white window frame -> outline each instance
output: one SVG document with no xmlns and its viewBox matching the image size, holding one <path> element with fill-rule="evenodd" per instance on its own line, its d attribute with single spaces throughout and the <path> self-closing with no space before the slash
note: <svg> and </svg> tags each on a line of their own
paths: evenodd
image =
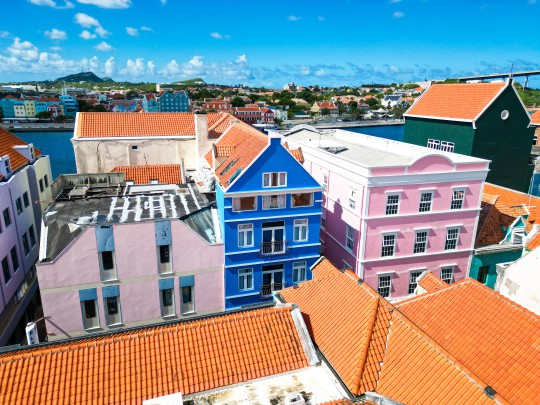
<svg viewBox="0 0 540 405">
<path fill-rule="evenodd" d="M 453 282 L 454 274 L 454 267 L 456 266 L 450 265 L 446 266 L 441 266 L 440 273 L 440 278 L 447 283 L 450 284 Z M 443 277 L 448 275 L 449 273 L 449 277 Z M 445 275 L 445 271 L 447 272 Z"/>
<path fill-rule="evenodd" d="M 103 252 L 99 252 L 100 275 L 102 281 L 114 281 L 118 280 L 117 270 L 116 265 L 115 251 L 105 251 Z M 103 259 L 102 257 L 103 253 L 112 253 L 113 268 L 110 270 L 105 270 L 103 264 Z M 107 278 L 104 276 L 108 275 L 104 272 L 109 272 L 114 273 L 114 277 Z"/>
<path fill-rule="evenodd" d="M 418 278 L 422 273 L 425 270 L 411 270 L 409 273 L 408 295 L 413 294 L 414 294 L 418 285 Z"/>
<path fill-rule="evenodd" d="M 381 241 L 381 257 L 392 257 L 395 255 L 396 247 L 397 233 L 393 232 L 391 233 L 382 233 L 381 236 L 382 236 Z M 385 254 L 385 248 L 389 248 L 387 247 L 392 247 L 391 252 L 391 254 Z M 387 243 L 390 241 L 390 236 L 392 239 L 391 238 L 392 242 L 391 244 Z"/>
<path fill-rule="evenodd" d="M 122 315 L 120 297 L 118 296 L 115 296 L 111 297 L 104 297 L 103 300 L 105 316 L 106 324 L 107 327 L 122 325 Z M 110 320 L 110 316 L 108 312 L 107 301 L 110 299 L 114 299 L 112 298 L 116 299 L 117 303 L 118 311 L 118 316 L 119 320 L 115 322 L 109 324 Z"/>
<path fill-rule="evenodd" d="M 347 224 L 346 225 L 346 234 L 345 247 L 348 251 L 352 253 L 353 251 L 354 245 L 354 241 L 355 229 L 351 226 Z"/>
<path fill-rule="evenodd" d="M 286 200 L 286 194 L 277 194 L 275 195 L 263 195 L 262 198 L 262 209 L 265 210 L 278 209 L 282 209 L 286 208 L 287 205 Z M 276 205 L 277 206 L 273 206 L 272 201 L 275 197 Z"/>
<path fill-rule="evenodd" d="M 237 228 L 238 236 L 238 247 L 240 248 L 244 248 L 253 247 L 254 245 L 254 227 L 253 223 L 247 223 L 245 224 L 238 224 Z M 249 244 L 247 243 L 249 239 L 247 235 L 251 234 L 251 243 Z"/>
<path fill-rule="evenodd" d="M 180 287 L 181 310 L 181 314 L 183 315 L 195 313 L 195 294 L 194 285 L 190 286 Z M 191 301 L 188 303 L 184 303 L 183 298 L 183 288 L 187 288 L 191 289 Z"/>
<path fill-rule="evenodd" d="M 262 182 L 263 188 L 284 187 L 288 186 L 287 185 L 287 172 L 266 172 L 268 173 L 263 173 L 263 180 Z M 274 174 L 277 174 L 277 183 L 276 185 L 272 185 L 272 178 Z"/>
<path fill-rule="evenodd" d="M 293 270 L 292 277 L 293 283 L 297 284 L 307 280 L 307 262 L 305 261 L 300 261 L 298 262 L 293 262 Z M 303 273 L 303 278 L 298 276 Z M 296 273 L 296 278 L 295 275 L 295 271 Z"/>
<path fill-rule="evenodd" d="M 328 186 L 328 176 L 327 174 L 323 174 L 323 188 L 326 192 L 326 190 Z"/>
<path fill-rule="evenodd" d="M 388 193 L 386 194 L 385 215 L 389 216 L 398 215 L 399 213 L 399 208 L 401 197 L 401 193 L 397 192 L 392 192 L 394 193 Z M 393 197 L 397 197 L 397 202 L 393 202 L 388 201 Z M 389 210 L 391 211 L 389 214 Z"/>
<path fill-rule="evenodd" d="M 246 196 L 242 197 L 233 197 L 232 202 L 232 211 L 235 212 L 249 212 L 256 211 L 258 207 L 258 197 L 256 196 Z M 242 199 L 243 198 L 254 198 L 255 200 L 254 208 L 249 210 L 236 209 L 235 206 L 235 201 L 238 201 Z"/>
<path fill-rule="evenodd" d="M 464 188 L 454 188 L 452 191 L 452 198 L 450 208 L 452 210 L 459 210 L 463 209 L 465 198 L 466 193 L 466 189 Z M 461 198 L 456 198 L 456 193 L 458 196 L 460 192 L 461 194 Z"/>
<path fill-rule="evenodd" d="M 445 141 L 441 141 L 440 144 L 440 150 L 446 152 L 454 152 L 455 144 L 454 142 Z"/>
<path fill-rule="evenodd" d="M 254 289 L 253 270 L 253 268 L 242 268 L 238 270 L 238 290 L 241 291 L 249 291 Z"/>
<path fill-rule="evenodd" d="M 357 194 L 357 190 L 353 188 L 350 188 L 349 191 L 349 198 L 348 205 L 350 209 L 355 210 L 356 208 Z"/>
<path fill-rule="evenodd" d="M 415 239 L 413 249 L 413 254 L 425 254 L 427 251 L 427 247 L 429 235 L 429 230 L 427 229 L 424 229 L 420 230 L 416 230 L 415 233 Z M 425 238 L 419 239 L 419 236 L 423 234 L 425 234 Z M 423 245 L 423 249 L 421 251 L 417 248 L 421 248 Z"/>
<path fill-rule="evenodd" d="M 308 241 L 309 237 L 309 222 L 307 218 L 302 218 L 304 219 L 298 219 L 294 220 L 293 235 L 293 241 L 296 242 L 303 242 Z M 301 238 L 303 228 L 305 228 L 305 238 Z M 297 234 L 297 228 L 298 230 L 298 234 L 299 238 L 298 239 L 296 238 Z"/>
<path fill-rule="evenodd" d="M 419 206 L 419 211 L 420 213 L 427 212 L 431 212 L 432 208 L 433 198 L 434 192 L 432 191 L 421 191 L 420 195 Z M 430 196 L 429 201 L 423 201 L 422 199 L 424 195 L 428 195 Z M 428 207 L 428 209 L 425 208 Z"/>
<path fill-rule="evenodd" d="M 427 146 L 427 148 L 438 150 L 440 149 L 440 141 L 435 139 L 428 139 Z"/>
<path fill-rule="evenodd" d="M 167 289 L 159 290 L 160 304 L 161 316 L 164 318 L 171 317 L 176 315 L 175 297 L 175 293 L 174 286 L 173 288 Z M 164 314 L 164 309 L 165 307 L 163 301 L 163 292 L 165 291 L 171 291 L 172 295 L 172 313 L 168 314 Z"/>
<path fill-rule="evenodd" d="M 522 226 L 518 227 L 512 228 L 511 235 L 511 240 L 513 244 L 522 244 L 525 237 L 525 227 Z"/>
<path fill-rule="evenodd" d="M 447 229 L 445 241 L 445 245 L 444 250 L 446 251 L 457 250 L 459 240 L 460 228 L 461 227 L 448 227 Z M 447 247 L 450 241 L 455 241 L 454 243 L 454 247 L 450 248 Z M 455 237 L 449 238 L 449 236 L 454 236 L 455 234 Z"/>
<path fill-rule="evenodd" d="M 309 207 L 313 206 L 314 200 L 314 193 L 292 193 L 291 196 L 291 208 L 302 208 Z M 296 194 L 309 194 L 310 196 L 310 201 L 309 205 L 295 205 L 294 200 L 295 202 L 293 195 L 295 195 Z"/>
<path fill-rule="evenodd" d="M 173 272 L 172 259 L 172 245 L 164 245 L 160 246 L 157 246 L 157 253 L 158 269 L 158 273 L 161 274 L 168 274 Z M 162 263 L 161 260 L 161 249 L 163 246 L 167 246 L 169 250 L 169 262 Z"/>
<path fill-rule="evenodd" d="M 99 310 L 96 299 L 91 299 L 93 300 L 88 300 L 80 301 L 83 327 L 84 330 L 91 330 L 95 329 L 100 328 L 100 323 Z M 86 322 L 85 323 L 86 314 L 86 310 L 84 304 L 84 303 L 88 301 L 92 301 L 94 304 L 95 312 L 96 314 L 95 319 L 97 320 L 96 325 L 88 326 Z"/>
<path fill-rule="evenodd" d="M 378 274 L 378 276 L 377 291 L 380 296 L 386 298 L 390 298 L 391 294 L 393 273 L 384 273 L 382 274 Z M 381 292 L 381 289 L 384 289 L 388 288 L 388 294 L 384 296 Z"/>
</svg>

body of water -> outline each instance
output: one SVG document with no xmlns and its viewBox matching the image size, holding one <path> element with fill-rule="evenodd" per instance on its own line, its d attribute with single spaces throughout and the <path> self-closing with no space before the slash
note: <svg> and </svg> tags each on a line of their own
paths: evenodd
<svg viewBox="0 0 540 405">
<path fill-rule="evenodd" d="M 72 144 L 70 140 L 73 136 L 73 132 L 19 132 L 14 134 L 26 142 L 31 143 L 45 154 L 50 156 L 52 173 L 54 179 L 61 174 L 76 173 L 76 167 L 74 153 Z M 344 128 L 348 131 L 366 134 L 393 140 L 402 141 L 404 132 L 404 125 L 392 125 L 390 126 L 382 126 L 351 128 Z"/>
</svg>

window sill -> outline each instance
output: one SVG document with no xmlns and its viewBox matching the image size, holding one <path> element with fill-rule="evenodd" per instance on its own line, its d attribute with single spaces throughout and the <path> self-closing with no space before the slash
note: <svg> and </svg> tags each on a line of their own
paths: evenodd
<svg viewBox="0 0 540 405">
<path fill-rule="evenodd" d="M 115 324 L 107 325 L 108 328 L 115 329 L 120 327 L 124 327 L 125 325 L 122 323 L 117 323 Z"/>
<path fill-rule="evenodd" d="M 96 326 L 98 327 L 95 327 L 84 329 L 86 332 L 95 332 L 101 330 L 102 330 L 101 326 Z"/>
<path fill-rule="evenodd" d="M 102 280 L 102 283 L 118 283 L 119 281 L 119 279 L 118 278 L 114 279 Z"/>
<path fill-rule="evenodd" d="M 159 273 L 158 271 L 158 276 L 170 276 L 174 274 L 174 271 L 171 270 L 170 272 L 165 272 Z"/>
<path fill-rule="evenodd" d="M 171 314 L 173 315 L 167 315 L 161 317 L 165 320 L 177 319 L 178 318 L 176 314 Z"/>
<path fill-rule="evenodd" d="M 187 312 L 180 314 L 183 316 L 192 315 L 196 314 L 196 311 L 189 311 L 191 312 Z"/>
</svg>

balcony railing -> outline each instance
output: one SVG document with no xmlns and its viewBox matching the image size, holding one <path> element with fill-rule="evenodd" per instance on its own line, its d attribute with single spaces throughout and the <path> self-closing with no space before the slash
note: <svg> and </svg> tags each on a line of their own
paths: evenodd
<svg viewBox="0 0 540 405">
<path fill-rule="evenodd" d="M 284 240 L 283 241 L 263 242 L 260 246 L 260 256 L 266 256 L 279 255 L 287 253 L 288 243 Z"/>
<path fill-rule="evenodd" d="M 260 294 L 260 298 L 267 298 L 271 296 L 274 291 L 278 291 L 283 289 L 286 285 L 283 283 L 271 283 L 273 284 L 263 285 L 261 287 Z"/>
</svg>

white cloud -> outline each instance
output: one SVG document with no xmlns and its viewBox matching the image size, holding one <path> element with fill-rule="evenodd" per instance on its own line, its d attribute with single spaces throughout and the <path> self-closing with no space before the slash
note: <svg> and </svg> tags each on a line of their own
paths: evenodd
<svg viewBox="0 0 540 405">
<path fill-rule="evenodd" d="M 57 9 L 65 9 L 72 8 L 75 6 L 70 1 L 64 0 L 63 0 L 63 4 L 59 4 L 54 0 L 27 0 L 31 3 L 35 5 L 42 6 L 46 6 L 51 7 Z M 62 0 L 58 1 L 62 2 Z"/>
<path fill-rule="evenodd" d="M 0 31 L 0 38 L 6 38 L 10 36 L 10 33 L 7 31 Z"/>
<path fill-rule="evenodd" d="M 211 32 L 210 35 L 213 38 L 218 39 L 222 39 L 223 37 L 222 35 L 217 32 Z"/>
<path fill-rule="evenodd" d="M 75 16 L 75 22 L 83 27 L 87 28 L 96 27 L 100 27 L 101 25 L 97 19 L 86 14 L 82 13 L 77 13 Z"/>
<path fill-rule="evenodd" d="M 399 19 L 400 19 L 405 17 L 405 13 L 403 12 L 397 11 L 392 14 L 394 18 Z"/>
<path fill-rule="evenodd" d="M 50 30 L 46 30 L 44 33 L 49 39 L 54 40 L 66 40 L 67 36 L 66 32 L 55 28 L 54 28 L 49 31 Z"/>
<path fill-rule="evenodd" d="M 126 27 L 126 31 L 128 35 L 133 36 L 139 36 L 138 28 Z"/>
<path fill-rule="evenodd" d="M 83 30 L 78 36 L 86 40 L 95 39 L 97 36 L 94 34 L 93 34 L 87 30 Z"/>
<path fill-rule="evenodd" d="M 144 31 L 153 32 L 153 29 L 149 27 L 145 26 L 141 26 L 140 29 L 140 30 Z"/>
<path fill-rule="evenodd" d="M 53 51 L 57 52 L 62 50 L 63 48 L 59 46 L 53 46 L 49 48 L 52 52 Z"/>
<path fill-rule="evenodd" d="M 317 17 L 318 21 L 322 22 L 325 21 L 325 17 L 323 16 L 319 16 Z"/>
<path fill-rule="evenodd" d="M 154 61 L 148 61 L 147 64 L 148 73 L 151 75 L 154 75 L 155 70 L 155 66 Z"/>
<path fill-rule="evenodd" d="M 322 69 L 318 69 L 315 74 L 316 76 L 321 77 L 325 76 L 326 74 L 325 70 L 321 68 Z"/>
<path fill-rule="evenodd" d="M 159 73 L 166 76 L 171 76 L 175 75 L 180 72 L 181 69 L 176 60 L 172 60 L 162 69 L 161 69 Z"/>
<path fill-rule="evenodd" d="M 301 17 L 292 15 L 289 15 L 287 18 L 288 21 L 293 21 L 291 22 L 297 21 L 301 19 Z"/>
<path fill-rule="evenodd" d="M 236 59 L 236 63 L 247 63 L 247 58 L 245 54 L 241 54 L 243 55 L 239 55 Z"/>
<path fill-rule="evenodd" d="M 125 68 L 121 69 L 120 72 L 122 75 L 126 75 L 131 77 L 135 77 L 137 78 L 143 76 L 145 73 L 145 66 L 143 58 L 137 58 L 134 60 L 128 59 Z"/>
<path fill-rule="evenodd" d="M 94 46 L 95 49 L 99 51 L 108 52 L 114 50 L 114 48 L 110 45 L 103 41 L 102 42 Z"/>
<path fill-rule="evenodd" d="M 204 62 L 203 61 L 203 57 L 201 56 L 195 56 L 187 63 L 190 65 L 192 65 L 198 67 L 202 67 Z"/>
<path fill-rule="evenodd" d="M 94 31 L 98 36 L 102 38 L 106 38 L 107 36 L 111 34 L 110 32 L 103 28 L 104 27 L 98 26 L 100 27 L 96 27 Z"/>
<path fill-rule="evenodd" d="M 165 6 L 167 2 L 167 0 L 160 0 L 163 6 Z"/>
<path fill-rule="evenodd" d="M 77 0 L 80 4 L 94 5 L 101 8 L 112 9 L 123 9 L 131 7 L 131 0 Z"/>
<path fill-rule="evenodd" d="M 28 41 L 23 41 L 21 42 L 20 38 L 16 37 L 12 45 L 7 48 L 7 52 L 14 58 L 19 59 L 23 61 L 32 61 L 38 59 L 38 48 Z"/>
<path fill-rule="evenodd" d="M 110 56 L 104 64 L 104 72 L 106 76 L 111 77 L 116 71 L 116 65 L 115 58 Z"/>
</svg>

